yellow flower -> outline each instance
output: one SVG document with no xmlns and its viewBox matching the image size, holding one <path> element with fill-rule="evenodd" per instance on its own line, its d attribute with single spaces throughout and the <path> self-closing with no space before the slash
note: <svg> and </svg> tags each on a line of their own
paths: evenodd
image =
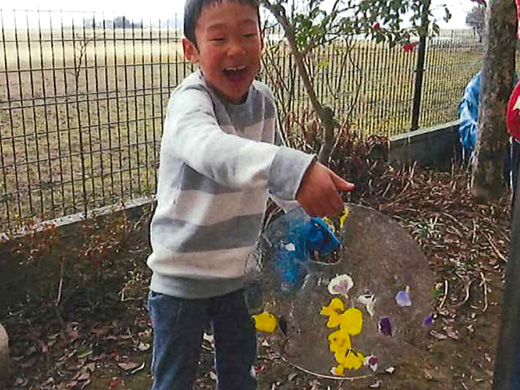
<svg viewBox="0 0 520 390">
<path fill-rule="evenodd" d="M 335 228 L 334 223 L 331 219 L 327 217 L 323 217 L 322 220 L 333 232 L 335 232 Z"/>
<path fill-rule="evenodd" d="M 353 369 L 354 370 L 361 368 L 364 362 L 364 357 L 362 353 L 354 351 L 355 350 L 350 349 L 347 354 L 342 363 L 341 364 L 343 367 L 349 370 Z"/>
<path fill-rule="evenodd" d="M 341 365 L 336 366 L 338 367 L 333 367 L 331 371 L 333 375 L 342 376 L 344 376 L 344 371 L 345 371 L 343 366 Z"/>
<path fill-rule="evenodd" d="M 337 367 L 333 367 L 331 371 L 334 375 L 343 376 L 345 373 L 345 369 L 352 370 L 356 370 L 362 367 L 364 362 L 364 356 L 359 352 L 353 351 L 355 350 L 350 349 L 344 359 L 339 363 Z"/>
<path fill-rule="evenodd" d="M 334 352 L 336 360 L 339 364 L 343 361 L 346 355 L 348 350 L 352 348 L 350 335 L 344 331 L 339 330 L 332 333 L 328 336 L 330 352 Z"/>
<path fill-rule="evenodd" d="M 343 215 L 341 216 L 339 221 L 340 223 L 340 227 L 341 229 L 344 225 L 349 215 L 349 213 L 350 211 L 348 207 L 345 207 Z"/>
<path fill-rule="evenodd" d="M 359 309 L 355 308 L 350 308 L 343 313 L 340 317 L 340 329 L 346 332 L 351 335 L 358 335 L 362 331 L 363 317 L 362 313 Z"/>
<path fill-rule="evenodd" d="M 272 333 L 277 328 L 278 322 L 275 316 L 272 314 L 265 312 L 262 313 L 257 315 L 252 316 L 255 322 L 255 326 L 258 331 L 262 331 Z"/>
<path fill-rule="evenodd" d="M 327 324 L 327 328 L 335 328 L 341 324 L 341 316 L 345 308 L 344 304 L 342 300 L 338 298 L 333 298 L 330 303 L 327 307 L 323 307 L 321 311 L 321 315 L 329 317 Z"/>
</svg>

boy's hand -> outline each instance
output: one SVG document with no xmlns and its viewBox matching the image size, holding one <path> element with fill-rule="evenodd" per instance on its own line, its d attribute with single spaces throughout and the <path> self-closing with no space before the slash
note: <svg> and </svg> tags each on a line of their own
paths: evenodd
<svg viewBox="0 0 520 390">
<path fill-rule="evenodd" d="M 317 161 L 309 167 L 304 177 L 301 185 L 296 195 L 296 199 L 307 213 L 311 216 L 317 216 L 319 217 L 328 216 L 332 217 L 343 213 L 344 207 L 339 191 L 352 191 L 355 185 L 342 179 L 329 169 Z"/>
</svg>

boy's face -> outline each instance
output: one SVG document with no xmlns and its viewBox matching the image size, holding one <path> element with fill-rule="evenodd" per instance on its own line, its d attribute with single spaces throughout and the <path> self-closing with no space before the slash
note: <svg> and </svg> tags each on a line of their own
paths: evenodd
<svg viewBox="0 0 520 390">
<path fill-rule="evenodd" d="M 183 42 L 184 55 L 191 63 L 198 63 L 206 80 L 215 91 L 225 99 L 236 104 L 241 103 L 245 97 L 249 88 L 260 68 L 261 53 L 263 45 L 256 9 L 250 5 L 227 1 L 203 7 L 195 28 L 195 33 L 197 46 L 185 38 Z"/>
</svg>

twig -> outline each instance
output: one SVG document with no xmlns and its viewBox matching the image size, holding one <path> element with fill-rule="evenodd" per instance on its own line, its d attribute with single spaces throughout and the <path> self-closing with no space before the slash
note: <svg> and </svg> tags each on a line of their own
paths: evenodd
<svg viewBox="0 0 520 390">
<path fill-rule="evenodd" d="M 440 310 L 443 306 L 446 300 L 448 295 L 448 291 L 449 285 L 448 280 L 445 280 L 444 283 L 444 295 L 442 300 L 439 306 L 439 308 Z"/>
<path fill-rule="evenodd" d="M 490 244 L 492 248 L 500 259 L 506 263 L 508 262 L 507 258 L 500 252 L 494 243 L 492 239 L 488 234 L 484 233 L 484 235 Z"/>
<path fill-rule="evenodd" d="M 456 306 L 458 308 L 465 304 L 469 299 L 470 297 L 470 289 L 471 285 L 475 280 L 473 279 L 471 280 L 470 280 L 466 287 L 465 291 L 466 293 L 465 299 Z"/>
<path fill-rule="evenodd" d="M 60 278 L 58 286 L 58 292 L 57 297 L 55 303 L 55 307 L 58 307 L 60 304 L 62 293 L 63 284 L 64 274 L 64 261 L 63 256 L 61 260 L 60 274 Z"/>
<path fill-rule="evenodd" d="M 477 226 L 475 220 L 472 221 L 473 225 L 473 229 L 472 240 L 471 239 L 472 244 L 474 244 L 476 240 Z"/>
<path fill-rule="evenodd" d="M 287 359 L 283 355 L 279 354 L 280 357 L 283 361 L 291 366 L 296 369 L 319 378 L 343 381 L 352 381 L 360 379 L 365 379 L 370 377 L 373 375 L 367 375 L 355 377 L 346 377 L 340 376 L 326 375 L 320 374 L 304 368 L 296 364 L 291 362 Z"/>
<path fill-rule="evenodd" d="M 482 311 L 482 312 L 486 312 L 488 307 L 488 297 L 487 299 L 488 292 L 486 280 L 484 275 L 481 271 L 480 274 L 482 280 L 482 284 L 484 292 L 484 307 Z"/>
<path fill-rule="evenodd" d="M 63 319 L 60 312 L 60 305 L 62 293 L 64 274 L 64 264 L 65 260 L 62 256 L 61 260 L 60 279 L 58 287 L 58 292 L 54 307 L 54 310 L 62 328 L 63 329 L 67 328 L 66 327 L 65 321 Z"/>
</svg>

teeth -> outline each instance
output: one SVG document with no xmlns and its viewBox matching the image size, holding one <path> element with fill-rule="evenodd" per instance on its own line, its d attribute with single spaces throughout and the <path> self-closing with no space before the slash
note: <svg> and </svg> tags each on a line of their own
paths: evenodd
<svg viewBox="0 0 520 390">
<path fill-rule="evenodd" d="M 238 71 L 245 70 L 246 68 L 246 66 L 241 66 L 237 67 L 231 67 L 224 69 L 227 71 Z"/>
</svg>

